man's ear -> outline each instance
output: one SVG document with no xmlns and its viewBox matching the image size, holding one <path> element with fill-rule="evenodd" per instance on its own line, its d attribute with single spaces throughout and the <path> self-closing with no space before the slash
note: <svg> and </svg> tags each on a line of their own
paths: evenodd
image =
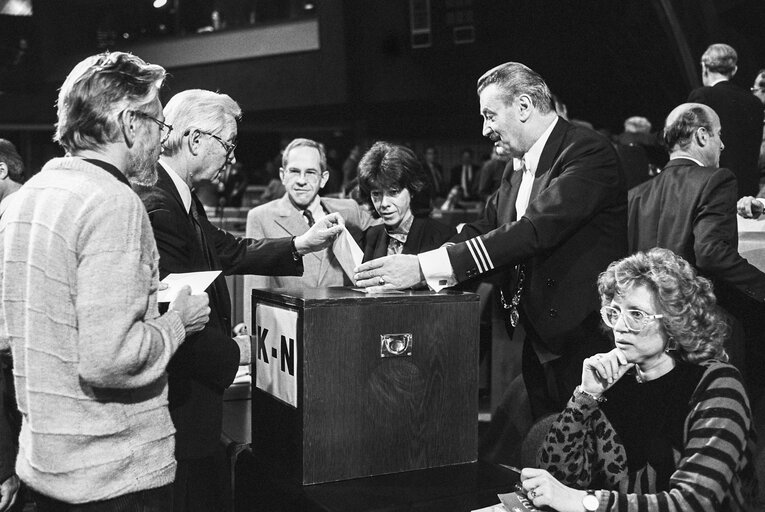
<svg viewBox="0 0 765 512">
<path fill-rule="evenodd" d="M 519 118 L 523 123 L 529 119 L 532 110 L 534 106 L 533 101 L 529 95 L 525 94 L 521 94 L 516 98 L 515 103 L 519 109 Z"/>
<path fill-rule="evenodd" d="M 736 73 L 738 69 L 738 67 L 737 66 L 734 66 L 733 70 L 730 76 L 731 76 L 732 79 L 733 75 L 734 77 Z"/>
<path fill-rule="evenodd" d="M 4 162 L 0 161 L 0 180 L 4 180 L 4 179 L 8 178 L 9 174 L 8 167 L 6 163 L 7 162 Z"/>
<path fill-rule="evenodd" d="M 696 129 L 694 135 L 694 139 L 699 147 L 705 147 L 708 142 L 709 134 L 706 128 L 700 127 Z"/>
<path fill-rule="evenodd" d="M 200 152 L 201 136 L 201 132 L 196 129 L 188 131 L 187 143 L 189 150 L 192 155 L 197 156 Z"/>
<path fill-rule="evenodd" d="M 283 184 L 287 184 L 285 182 L 285 175 L 286 175 L 285 171 L 283 167 L 280 167 L 279 171 L 280 179 Z"/>
<path fill-rule="evenodd" d="M 128 148 L 131 148 L 135 142 L 136 134 L 136 115 L 130 110 L 125 110 L 121 112 L 119 119 L 124 140 Z"/>
<path fill-rule="evenodd" d="M 321 177 L 319 184 L 319 190 L 323 189 L 326 184 L 327 183 L 330 176 L 330 175 L 329 171 L 323 171 Z"/>
</svg>

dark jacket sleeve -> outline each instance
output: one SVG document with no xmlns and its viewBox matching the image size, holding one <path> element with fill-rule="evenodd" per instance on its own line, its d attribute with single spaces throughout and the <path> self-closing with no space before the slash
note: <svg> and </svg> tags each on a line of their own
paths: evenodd
<svg viewBox="0 0 765 512">
<path fill-rule="evenodd" d="M 736 239 L 737 228 L 735 212 L 738 190 L 737 182 L 733 173 L 727 169 L 719 169 L 713 175 L 702 192 L 699 209 L 694 220 L 693 232 L 694 236 L 694 252 L 698 269 L 706 275 L 735 287 L 760 302 L 765 302 L 765 274 L 751 264 L 739 254 Z"/>
<path fill-rule="evenodd" d="M 614 149 L 596 137 L 588 137 L 568 144 L 554 165 L 550 182 L 529 204 L 524 216 L 514 222 L 507 222 L 497 225 L 497 212 L 503 205 L 499 204 L 497 193 L 489 199 L 484 217 L 478 222 L 467 226 L 460 238 L 475 234 L 481 234 L 474 243 L 452 245 L 447 249 L 457 281 L 463 281 L 486 271 L 515 264 L 534 256 L 553 251 L 596 216 L 614 204 L 623 193 L 626 207 L 626 194 L 618 172 L 619 164 Z M 488 265 L 478 265 L 478 260 L 488 255 Z"/>
</svg>

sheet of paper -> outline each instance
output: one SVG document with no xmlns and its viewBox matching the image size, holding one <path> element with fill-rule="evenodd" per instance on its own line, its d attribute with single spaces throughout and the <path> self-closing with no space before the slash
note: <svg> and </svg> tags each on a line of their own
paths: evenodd
<svg viewBox="0 0 765 512">
<path fill-rule="evenodd" d="M 353 270 L 363 261 L 363 252 L 346 228 L 344 228 L 340 235 L 335 238 L 332 249 L 335 256 L 338 260 L 345 274 L 353 281 Z"/>
<path fill-rule="evenodd" d="M 208 287 L 222 271 L 201 271 L 197 272 L 169 274 L 160 282 L 170 285 L 167 289 L 158 292 L 158 302 L 170 302 L 175 298 L 182 287 L 186 285 L 190 285 L 192 294 L 199 294 L 205 291 Z"/>
</svg>

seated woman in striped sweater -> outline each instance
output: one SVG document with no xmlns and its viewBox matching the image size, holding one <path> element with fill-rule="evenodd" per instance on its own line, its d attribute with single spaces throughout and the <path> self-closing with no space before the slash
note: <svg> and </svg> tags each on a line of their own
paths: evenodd
<svg viewBox="0 0 765 512">
<path fill-rule="evenodd" d="M 612 263 L 599 279 L 603 322 L 614 331 L 615 349 L 583 360 L 582 379 L 567 406 L 552 425 L 538 456 L 539 469 L 525 468 L 521 475 L 522 485 L 535 506 L 547 505 L 560 512 L 575 511 L 754 510 L 757 483 L 752 460 L 754 436 L 749 402 L 739 372 L 728 363 L 723 343 L 729 329 L 717 309 L 710 281 L 697 275 L 691 265 L 667 249 L 653 249 Z"/>
</svg>

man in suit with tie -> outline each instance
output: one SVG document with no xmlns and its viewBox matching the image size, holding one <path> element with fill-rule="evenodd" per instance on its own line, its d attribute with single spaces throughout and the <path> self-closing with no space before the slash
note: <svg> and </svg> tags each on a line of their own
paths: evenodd
<svg viewBox="0 0 765 512">
<path fill-rule="evenodd" d="M 489 198 L 483 218 L 465 226 L 452 245 L 417 255 L 390 256 L 362 264 L 356 274 L 357 284 L 375 290 L 402 289 L 425 282 L 434 290 L 506 270 L 513 279 L 505 279 L 501 295 L 510 325 L 522 324 L 526 332 L 522 360 L 522 371 L 534 417 L 561 410 L 581 378 L 581 363 L 586 356 L 610 350 L 612 342 L 601 328 L 596 279 L 609 263 L 627 255 L 626 188 L 618 158 L 610 142 L 592 130 L 573 125 L 556 115 L 549 88 L 541 76 L 521 63 L 508 62 L 488 71 L 478 81 L 480 112 L 484 119 L 483 135 L 507 149 L 516 160 L 514 173 L 509 167 L 498 190 Z"/>
<path fill-rule="evenodd" d="M 249 362 L 249 338 L 243 337 L 231 338 L 231 306 L 224 275 L 244 273 L 300 275 L 303 270 L 303 255 L 328 245 L 342 228 L 342 219 L 337 215 L 328 215 L 312 229 L 298 236 L 256 240 L 236 237 L 212 225 L 208 220 L 203 206 L 192 190 L 202 180 L 214 181 L 227 163 L 233 160 L 237 133 L 237 122 L 242 110 L 228 95 L 197 89 L 180 92 L 169 100 L 164 109 L 165 122 L 173 127 L 157 166 L 158 179 L 155 186 L 136 188 L 147 209 L 160 255 L 160 274 L 162 278 L 171 273 L 217 270 L 223 271 L 208 289 L 211 313 L 209 322 L 201 332 L 189 337 L 172 359 L 168 367 L 170 412 L 176 429 L 176 457 L 178 464 L 174 489 L 174 511 L 207 511 L 220 509 L 222 498 L 214 457 L 221 433 L 223 392 L 234 379 L 238 366 Z"/>
<path fill-rule="evenodd" d="M 674 251 L 696 267 L 699 273 L 713 281 L 719 304 L 741 324 L 734 326 L 734 342 L 728 347 L 734 362 L 744 370 L 751 397 L 762 385 L 763 351 L 760 346 L 765 312 L 765 275 L 739 254 L 736 212 L 737 183 L 734 174 L 728 169 L 720 167 L 721 153 L 727 150 L 726 137 L 719 118 L 710 107 L 696 103 L 686 103 L 675 108 L 668 116 L 663 134 L 665 144 L 670 152 L 670 160 L 658 176 L 629 191 L 629 248 L 631 252 L 644 251 L 657 246 Z"/>
<path fill-rule="evenodd" d="M 468 148 L 464 148 L 461 153 L 461 157 L 460 164 L 453 167 L 449 173 L 448 182 L 450 188 L 457 186 L 461 187 L 462 191 L 462 197 L 467 200 L 478 199 L 478 190 L 480 178 L 480 167 L 473 162 L 474 154 L 472 149 Z"/>
<path fill-rule="evenodd" d="M 759 179 L 758 161 L 763 129 L 763 112 L 762 105 L 756 97 L 748 91 L 730 81 L 737 71 L 737 52 L 727 44 L 713 44 L 706 50 L 701 59 L 703 87 L 695 89 L 690 93 L 687 101 L 704 104 L 712 108 L 719 117 L 726 142 L 726 151 L 720 156 L 720 165 L 731 170 L 736 177 L 738 184 L 738 197 L 756 196 L 759 190 Z"/>
<path fill-rule="evenodd" d="M 331 213 L 339 213 L 345 221 L 346 227 L 356 236 L 373 223 L 377 223 L 369 212 L 350 199 L 326 198 L 320 197 L 319 193 L 329 178 L 324 147 L 316 141 L 298 137 L 290 142 L 283 153 L 280 177 L 286 189 L 284 196 L 279 199 L 257 206 L 248 213 L 246 235 L 255 238 L 267 237 L 298 236 L 307 231 L 312 223 Z M 293 287 L 313 288 L 352 285 L 351 277 L 347 277 L 330 247 L 314 253 L 304 259 L 305 270 L 302 276 L 245 276 L 245 323 L 250 324 L 250 293 L 253 288 L 270 288 Z"/>
</svg>

